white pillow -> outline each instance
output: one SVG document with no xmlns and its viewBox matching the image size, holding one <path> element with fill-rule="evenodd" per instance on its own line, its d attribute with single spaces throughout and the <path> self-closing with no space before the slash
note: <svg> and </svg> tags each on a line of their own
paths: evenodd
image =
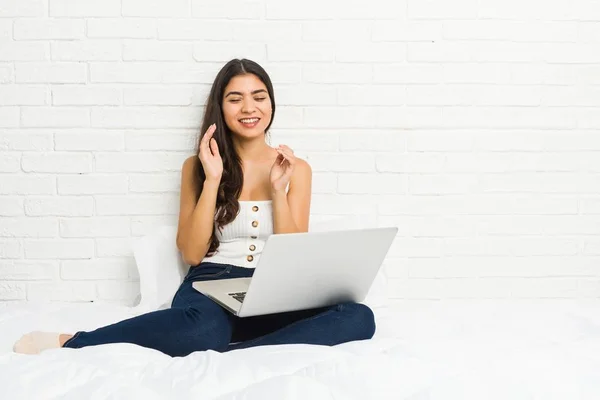
<svg viewBox="0 0 600 400">
<path fill-rule="evenodd" d="M 163 226 L 148 235 L 134 241 L 133 246 L 133 252 L 138 270 L 140 283 L 140 302 L 135 308 L 151 311 L 165 308 L 169 308 L 176 291 L 182 282 L 190 266 L 185 264 L 176 245 L 177 226 Z"/>
<path fill-rule="evenodd" d="M 139 310 L 151 311 L 170 307 L 174 296 L 189 269 L 189 265 L 185 264 L 176 245 L 177 226 L 163 226 L 150 234 L 133 241 L 133 252 L 138 269 L 140 284 L 140 302 L 135 308 Z M 311 215 L 309 227 L 310 232 L 352 229 L 359 227 L 359 218 L 352 216 L 330 217 L 323 217 L 314 219 Z M 386 280 L 382 268 L 378 274 L 364 302 L 371 307 L 382 306 L 386 304 Z"/>
</svg>

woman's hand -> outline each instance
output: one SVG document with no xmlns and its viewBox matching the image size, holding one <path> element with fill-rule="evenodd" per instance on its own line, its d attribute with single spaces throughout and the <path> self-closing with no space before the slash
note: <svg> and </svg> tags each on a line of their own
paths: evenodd
<svg viewBox="0 0 600 400">
<path fill-rule="evenodd" d="M 206 180 L 211 181 L 220 182 L 223 171 L 223 162 L 219 152 L 218 146 L 216 140 L 212 137 L 216 129 L 216 124 L 211 124 L 201 140 L 198 156 L 200 160 L 206 176 Z"/>
<path fill-rule="evenodd" d="M 279 145 L 276 149 L 279 154 L 278 155 L 271 169 L 270 174 L 271 190 L 274 192 L 284 191 L 290 181 L 296 163 L 296 159 L 291 148 L 285 145 Z"/>
</svg>

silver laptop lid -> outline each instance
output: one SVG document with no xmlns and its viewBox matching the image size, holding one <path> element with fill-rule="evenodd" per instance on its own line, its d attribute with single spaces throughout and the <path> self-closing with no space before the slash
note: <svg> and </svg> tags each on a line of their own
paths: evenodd
<svg viewBox="0 0 600 400">
<path fill-rule="evenodd" d="M 358 229 L 337 231 L 282 234 L 273 234 L 267 239 L 239 315 L 244 316 L 314 308 L 350 301 L 357 302 L 363 301 L 398 231 L 397 227 Z"/>
</svg>

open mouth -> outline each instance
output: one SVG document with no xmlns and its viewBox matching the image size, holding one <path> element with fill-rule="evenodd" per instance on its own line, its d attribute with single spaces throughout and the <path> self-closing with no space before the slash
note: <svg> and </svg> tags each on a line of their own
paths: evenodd
<svg viewBox="0 0 600 400">
<path fill-rule="evenodd" d="M 257 125 L 260 120 L 260 118 L 255 117 L 253 118 L 248 118 L 240 119 L 239 121 L 242 125 L 246 127 L 251 128 Z"/>
</svg>

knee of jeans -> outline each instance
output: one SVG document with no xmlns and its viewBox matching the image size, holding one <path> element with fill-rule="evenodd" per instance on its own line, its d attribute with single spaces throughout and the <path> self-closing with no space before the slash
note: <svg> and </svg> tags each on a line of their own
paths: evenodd
<svg viewBox="0 0 600 400">
<path fill-rule="evenodd" d="M 363 304 L 350 302 L 341 304 L 338 306 L 338 310 L 346 314 L 348 319 L 357 335 L 357 339 L 371 339 L 374 335 L 376 328 L 374 312 L 367 306 Z"/>
<path fill-rule="evenodd" d="M 220 352 L 226 351 L 230 341 L 232 333 L 230 324 L 226 317 L 219 315 L 208 315 L 196 308 L 192 307 L 188 307 L 185 311 L 194 321 L 193 325 L 188 334 L 193 340 L 195 351 L 214 350 Z"/>
</svg>

